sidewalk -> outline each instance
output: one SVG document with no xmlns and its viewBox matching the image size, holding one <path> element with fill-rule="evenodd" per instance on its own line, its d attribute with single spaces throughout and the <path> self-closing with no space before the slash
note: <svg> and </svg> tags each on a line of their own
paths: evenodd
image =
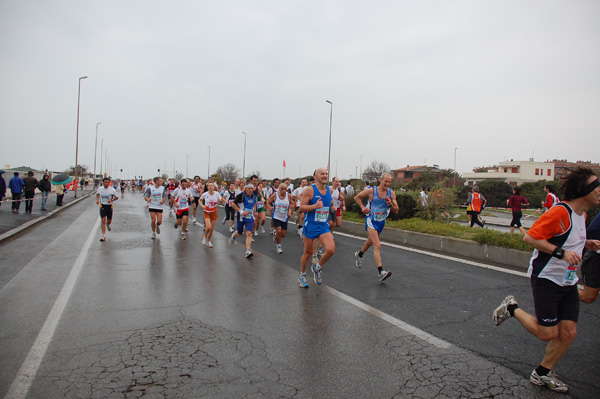
<svg viewBox="0 0 600 399">
<path fill-rule="evenodd" d="M 41 198 L 38 192 L 33 201 L 33 210 L 31 214 L 25 212 L 25 200 L 21 202 L 18 214 L 13 213 L 11 209 L 11 203 L 10 196 L 1 202 L 0 211 L 0 242 L 5 240 L 37 223 L 42 221 L 68 207 L 86 198 L 95 193 L 95 190 L 91 189 L 79 190 L 77 198 L 74 197 L 74 192 L 70 191 L 65 194 L 62 206 L 56 206 L 56 193 L 51 193 L 47 201 L 46 206 L 47 211 L 41 211 Z"/>
</svg>

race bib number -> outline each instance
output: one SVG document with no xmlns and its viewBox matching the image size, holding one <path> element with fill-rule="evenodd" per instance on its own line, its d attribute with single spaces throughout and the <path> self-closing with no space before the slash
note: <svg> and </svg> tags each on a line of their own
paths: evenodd
<svg viewBox="0 0 600 399">
<path fill-rule="evenodd" d="M 262 208 L 263 208 L 264 204 L 265 203 L 261 201 L 257 201 L 256 204 L 257 209 Z"/>
<path fill-rule="evenodd" d="M 328 221 L 329 212 L 329 208 L 325 207 L 321 207 L 323 208 L 316 209 L 315 212 L 315 222 L 323 222 L 323 223 Z"/>
<path fill-rule="evenodd" d="M 569 266 L 569 267 L 565 276 L 565 283 L 569 283 L 573 284 L 575 280 L 576 282 L 577 276 L 577 272 L 578 266 Z"/>
<path fill-rule="evenodd" d="M 385 220 L 387 216 L 387 212 L 374 212 L 374 218 L 373 216 L 374 221 L 379 222 Z"/>
<path fill-rule="evenodd" d="M 243 212 L 247 212 L 249 213 L 245 216 L 242 217 L 245 219 L 250 220 L 254 219 L 253 210 L 252 208 L 248 209 L 249 208 L 244 208 Z"/>
</svg>

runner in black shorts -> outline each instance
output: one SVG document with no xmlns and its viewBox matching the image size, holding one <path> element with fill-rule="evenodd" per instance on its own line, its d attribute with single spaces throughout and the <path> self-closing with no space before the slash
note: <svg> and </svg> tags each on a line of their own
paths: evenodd
<svg viewBox="0 0 600 399">
<path fill-rule="evenodd" d="M 102 235 L 99 241 L 105 241 L 106 239 L 105 234 L 107 229 L 111 232 L 111 226 L 112 218 L 113 214 L 112 207 L 113 202 L 119 199 L 115 190 L 110 184 L 110 179 L 107 177 L 103 179 L 103 187 L 98 188 L 96 198 L 96 204 L 100 206 L 100 215 L 102 223 L 101 226 Z"/>
</svg>

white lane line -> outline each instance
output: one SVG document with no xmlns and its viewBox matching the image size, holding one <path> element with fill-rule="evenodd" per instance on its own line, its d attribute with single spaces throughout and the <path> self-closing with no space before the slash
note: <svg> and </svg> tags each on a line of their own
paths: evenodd
<svg viewBox="0 0 600 399">
<path fill-rule="evenodd" d="M 423 340 L 439 348 L 447 349 L 453 345 L 428 333 L 416 327 L 394 317 L 358 300 L 343 293 L 329 286 L 324 285 L 322 288 L 335 296 L 373 315 L 394 325 L 418 338 Z"/>
<path fill-rule="evenodd" d="M 91 244 L 98 230 L 100 219 L 98 218 L 90 234 L 72 268 L 48 316 L 28 354 L 11 385 L 4 399 L 25 399 L 37 373 L 60 320 L 67 304 L 81 270 Z"/>
<path fill-rule="evenodd" d="M 382 241 L 381 244 L 387 246 L 424 255 L 466 264 L 482 268 L 528 278 L 527 273 L 513 270 L 473 261 L 463 259 L 447 255 L 444 255 L 433 252 L 413 248 L 385 242 Z M 340 232 L 335 232 L 335 234 L 364 241 L 367 238 Z"/>
</svg>

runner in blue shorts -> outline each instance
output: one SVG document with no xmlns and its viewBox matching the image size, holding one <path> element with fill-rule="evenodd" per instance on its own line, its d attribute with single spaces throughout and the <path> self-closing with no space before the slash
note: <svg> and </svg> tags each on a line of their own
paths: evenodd
<svg viewBox="0 0 600 399">
<path fill-rule="evenodd" d="M 379 277 L 381 282 L 391 276 L 391 272 L 383 269 L 381 257 L 381 243 L 379 237 L 384 228 L 386 219 L 391 211 L 398 214 L 399 208 L 394 191 L 390 189 L 391 181 L 391 175 L 385 172 L 380 179 L 380 183 L 378 187 L 368 187 L 354 197 L 355 201 L 360 207 L 365 215 L 365 228 L 368 233 L 368 238 L 359 251 L 355 253 L 356 263 L 356 267 L 361 267 L 363 254 L 372 246 L 374 246 L 374 255 Z M 368 201 L 366 206 L 362 204 L 364 200 Z"/>
<path fill-rule="evenodd" d="M 246 184 L 244 191 L 237 195 L 235 201 L 230 205 L 237 211 L 237 230 L 233 232 L 232 236 L 229 240 L 229 244 L 233 245 L 235 238 L 242 235 L 244 228 L 246 231 L 246 248 L 245 257 L 249 258 L 253 256 L 251 249 L 252 238 L 252 234 L 254 227 L 254 214 L 256 210 L 256 197 L 254 194 L 254 188 L 253 184 Z"/>
<path fill-rule="evenodd" d="M 301 271 L 298 280 L 300 287 L 308 288 L 308 284 L 306 278 L 306 269 L 309 261 L 313 254 L 313 243 L 316 238 L 320 239 L 325 251 L 318 263 L 312 265 L 312 269 L 315 281 L 319 286 L 322 282 L 322 275 L 321 268 L 331 257 L 335 252 L 335 242 L 329 227 L 329 214 L 332 203 L 331 188 L 327 185 L 328 173 L 325 168 L 320 168 L 315 171 L 314 175 L 316 184 L 306 187 L 301 194 L 301 203 L 298 211 L 305 213 L 303 232 L 304 251 L 300 261 L 301 265 Z"/>
</svg>

